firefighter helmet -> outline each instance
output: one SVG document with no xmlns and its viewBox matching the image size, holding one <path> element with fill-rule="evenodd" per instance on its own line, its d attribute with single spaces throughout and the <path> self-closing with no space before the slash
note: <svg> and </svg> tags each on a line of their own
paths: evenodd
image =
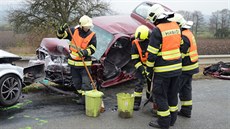
<svg viewBox="0 0 230 129">
<path fill-rule="evenodd" d="M 150 35 L 149 28 L 147 26 L 143 25 L 142 25 L 138 27 L 135 32 L 135 39 L 137 39 L 144 40 L 149 38 L 149 33 Z"/>
<path fill-rule="evenodd" d="M 156 19 L 165 12 L 164 8 L 159 4 L 155 4 L 152 6 L 151 7 L 148 12 L 148 16 L 147 19 L 154 23 L 155 23 Z"/>
<path fill-rule="evenodd" d="M 79 21 L 80 26 L 87 27 L 93 27 L 93 25 L 92 20 L 89 16 L 85 15 L 81 17 Z"/>
<path fill-rule="evenodd" d="M 176 22 L 181 26 L 185 24 L 186 22 L 186 21 L 181 14 L 175 13 L 173 18 L 168 19 L 169 21 L 173 21 Z"/>
<path fill-rule="evenodd" d="M 193 23 L 192 21 L 186 21 L 181 14 L 175 13 L 173 18 L 170 18 L 169 21 L 173 21 L 178 23 L 181 28 L 192 28 L 190 27 L 194 24 Z"/>
</svg>

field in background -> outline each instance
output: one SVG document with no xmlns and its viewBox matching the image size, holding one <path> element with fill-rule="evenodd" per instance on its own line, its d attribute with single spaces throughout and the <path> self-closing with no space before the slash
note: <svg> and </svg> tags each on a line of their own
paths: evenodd
<svg viewBox="0 0 230 129">
<path fill-rule="evenodd" d="M 2 49 L 22 56 L 27 55 L 35 54 L 35 50 L 38 48 L 43 37 L 44 36 L 39 36 L 39 34 L 29 34 L 31 35 L 25 34 L 16 34 L 11 31 L 0 31 L 0 49 Z"/>
<path fill-rule="evenodd" d="M 38 48 L 43 37 L 39 37 L 36 35 L 16 34 L 15 34 L 11 31 L 0 31 L 0 49 L 6 50 L 13 53 L 20 55 L 26 55 L 35 54 L 35 50 Z M 226 54 L 230 54 L 230 39 L 221 39 L 203 38 L 199 38 L 197 39 L 198 53 L 201 55 L 211 55 Z"/>
<path fill-rule="evenodd" d="M 212 38 L 207 39 L 203 38 L 201 38 L 197 39 L 197 41 L 198 51 L 199 55 L 217 55 L 226 54 L 230 54 L 230 39 L 210 39 Z"/>
</svg>

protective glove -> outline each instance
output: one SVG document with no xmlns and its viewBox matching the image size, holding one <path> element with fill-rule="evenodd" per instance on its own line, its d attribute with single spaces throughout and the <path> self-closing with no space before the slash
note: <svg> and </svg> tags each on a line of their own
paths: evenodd
<svg viewBox="0 0 230 129">
<path fill-rule="evenodd" d="M 146 73 L 146 78 L 148 81 L 152 81 L 152 73 L 148 72 L 149 71 L 145 71 Z"/>
<path fill-rule="evenodd" d="M 63 34 L 68 27 L 68 25 L 69 24 L 65 23 L 63 25 L 59 27 L 58 32 L 59 34 Z"/>
<path fill-rule="evenodd" d="M 80 57 L 85 57 L 87 54 L 88 53 L 83 50 L 80 50 L 78 53 Z"/>
<path fill-rule="evenodd" d="M 145 70 L 143 70 L 142 73 L 143 76 L 146 77 L 147 77 L 147 74 Z"/>
<path fill-rule="evenodd" d="M 148 81 L 152 81 L 152 77 L 149 73 L 146 77 Z"/>
</svg>

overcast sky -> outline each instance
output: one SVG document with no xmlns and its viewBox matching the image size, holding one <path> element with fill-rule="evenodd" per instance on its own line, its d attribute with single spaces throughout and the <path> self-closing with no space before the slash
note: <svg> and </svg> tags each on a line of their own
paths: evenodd
<svg viewBox="0 0 230 129">
<path fill-rule="evenodd" d="M 230 0 L 149 0 L 157 3 L 160 3 L 170 8 L 175 11 L 181 10 L 192 11 L 196 11 L 194 10 L 200 11 L 204 14 L 207 15 L 211 15 L 211 13 L 217 11 L 217 10 L 228 9 L 230 10 Z M 112 10 L 113 9 L 120 13 L 127 14 L 131 12 L 134 8 L 135 7 L 140 3 L 148 0 L 105 0 L 108 1 L 111 3 Z"/>
<path fill-rule="evenodd" d="M 111 8 L 116 11 L 123 14 L 129 14 L 136 6 L 142 2 L 147 1 L 151 1 L 155 2 L 160 3 L 170 8 L 175 11 L 180 10 L 193 11 L 195 10 L 200 11 L 204 14 L 209 15 L 211 15 L 211 13 L 217 11 L 217 10 L 228 9 L 230 10 L 230 0 L 101 0 L 103 1 L 107 1 L 111 3 Z M 5 6 L 5 5 L 9 7 L 12 4 L 19 3 L 25 0 L 0 0 L 0 3 L 1 7 Z"/>
</svg>

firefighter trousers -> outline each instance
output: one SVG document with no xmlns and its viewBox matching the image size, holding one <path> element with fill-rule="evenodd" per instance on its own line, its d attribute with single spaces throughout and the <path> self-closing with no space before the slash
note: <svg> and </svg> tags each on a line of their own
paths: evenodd
<svg viewBox="0 0 230 129">
<path fill-rule="evenodd" d="M 71 66 L 71 71 L 72 79 L 74 86 L 77 91 L 80 90 L 85 91 L 92 90 L 92 85 L 91 85 L 89 77 L 85 68 L 86 67 L 77 67 Z M 91 74 L 91 70 L 88 66 L 88 68 Z"/>
<path fill-rule="evenodd" d="M 181 103 L 181 108 L 180 112 L 181 112 L 187 116 L 191 116 L 192 106 L 192 76 L 194 75 L 186 74 L 182 74 L 180 77 L 180 83 L 179 92 L 179 96 Z"/>
<path fill-rule="evenodd" d="M 151 81 L 149 81 L 149 80 L 145 78 L 144 74 L 143 76 L 141 72 L 137 71 L 135 75 L 137 79 L 136 83 L 135 84 L 135 92 L 142 93 L 145 81 L 146 80 L 147 80 L 147 87 L 146 94 L 146 98 L 149 99 L 151 90 L 152 90 L 151 87 Z"/>
<path fill-rule="evenodd" d="M 135 104 L 138 108 L 139 110 L 139 105 L 140 107 L 142 99 L 142 95 L 143 87 L 145 82 L 145 78 L 142 74 L 141 71 L 137 70 L 137 73 L 136 71 L 135 75 L 137 79 L 137 81 L 135 83 L 135 88 L 134 93 L 135 97 L 134 102 L 134 106 Z"/>
<path fill-rule="evenodd" d="M 177 107 L 178 101 L 178 97 L 177 97 L 179 85 L 179 76 L 171 77 L 167 77 L 155 76 L 153 80 L 153 91 L 152 89 L 155 99 L 154 97 L 156 103 L 158 107 L 157 112 L 157 114 L 159 117 L 157 121 L 159 125 L 163 128 L 169 128 L 170 125 L 174 125 L 175 122 L 177 118 L 178 106 Z"/>
<path fill-rule="evenodd" d="M 145 82 L 145 78 L 139 70 L 137 70 L 137 73 L 136 71 L 135 75 L 137 79 L 137 81 L 135 83 L 135 92 L 140 92 L 140 94 L 143 90 L 143 87 Z"/>
</svg>

